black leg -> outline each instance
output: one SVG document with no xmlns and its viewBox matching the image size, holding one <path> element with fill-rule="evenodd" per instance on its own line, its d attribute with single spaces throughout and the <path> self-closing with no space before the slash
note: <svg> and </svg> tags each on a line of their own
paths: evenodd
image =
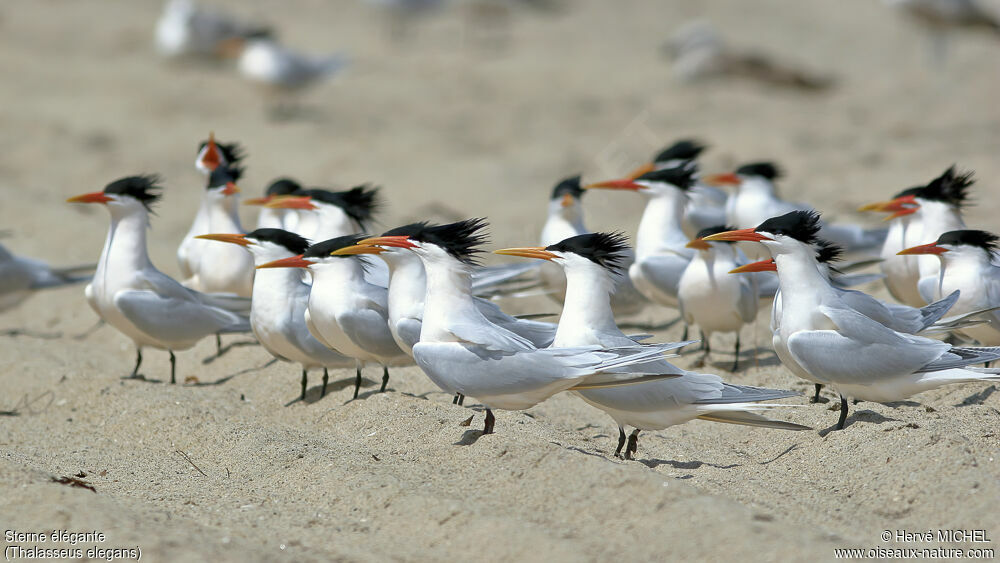
<svg viewBox="0 0 1000 563">
<path fill-rule="evenodd" d="M 324 367 L 324 371 L 323 375 L 321 393 L 321 397 L 325 397 L 326 392 L 329 378 L 328 368 Z"/>
<path fill-rule="evenodd" d="M 356 369 L 356 377 L 355 388 L 353 398 L 357 399 L 359 392 L 360 387 L 362 379 L 362 372 L 360 362 Z"/>
<path fill-rule="evenodd" d="M 307 370 L 303 368 L 301 376 L 301 400 L 305 401 L 307 390 Z"/>
<path fill-rule="evenodd" d="M 460 393 L 459 392 L 458 404 L 459 406 L 463 406 L 464 404 L 465 395 Z"/>
<path fill-rule="evenodd" d="M 141 348 L 137 348 L 137 357 L 135 366 L 131 374 L 126 379 L 137 379 L 141 377 L 139 374 L 139 369 L 141 365 L 142 359 Z"/>
<path fill-rule="evenodd" d="M 486 415 L 483 433 L 483 435 L 490 434 L 494 432 L 495 417 L 490 409 L 486 409 Z"/>
<path fill-rule="evenodd" d="M 634 455 L 637 451 L 637 443 L 638 435 L 640 431 L 639 429 L 634 429 L 632 433 L 629 435 L 628 442 L 625 452 L 625 459 L 630 460 L 634 460 Z"/>
<path fill-rule="evenodd" d="M 707 356 L 711 352 L 709 339 L 705 335 L 704 331 L 700 331 L 701 338 L 702 342 L 702 348 L 706 353 Z"/>
<path fill-rule="evenodd" d="M 176 365 L 176 359 L 174 354 L 172 350 L 168 350 L 171 367 L 171 385 L 176 383 L 175 371 Z"/>
<path fill-rule="evenodd" d="M 811 401 L 813 403 L 818 403 L 820 399 L 820 393 L 823 386 L 824 385 L 816 383 L 815 386 L 815 394 Z"/>
<path fill-rule="evenodd" d="M 682 336 L 681 341 L 685 341 L 688 339 L 689 329 L 688 325 L 686 323 L 684 326 L 684 330 Z"/>
<path fill-rule="evenodd" d="M 843 430 L 848 414 L 848 402 L 846 398 L 842 395 L 840 395 L 841 405 L 841 409 L 839 418 L 836 430 Z"/>
<path fill-rule="evenodd" d="M 453 398 L 453 404 L 457 405 L 461 394 L 457 392 Z"/>
<path fill-rule="evenodd" d="M 382 384 L 380 389 L 380 393 L 385 392 L 389 379 L 389 374 L 387 366 L 383 366 L 383 370 Z"/>
<path fill-rule="evenodd" d="M 626 435 L 623 427 L 619 426 L 619 436 L 617 448 L 615 452 L 615 457 L 622 458 L 621 453 L 622 449 L 625 444 L 626 440 Z"/>
<path fill-rule="evenodd" d="M 735 348 L 735 353 L 734 351 L 735 356 L 734 363 L 731 371 L 736 372 L 738 369 L 739 362 L 740 344 L 740 335 L 738 331 L 737 334 Z"/>
<path fill-rule="evenodd" d="M 217 333 L 215 336 L 216 336 L 217 351 L 217 356 L 221 356 L 222 352 L 221 335 Z"/>
</svg>

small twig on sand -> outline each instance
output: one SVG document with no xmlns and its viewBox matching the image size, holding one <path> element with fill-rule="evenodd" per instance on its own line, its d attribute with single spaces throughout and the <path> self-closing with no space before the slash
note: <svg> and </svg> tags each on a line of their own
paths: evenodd
<svg viewBox="0 0 1000 563">
<path fill-rule="evenodd" d="M 186 460 L 201 474 L 206 477 L 209 476 L 199 468 L 190 458 L 186 453 L 178 449 L 174 451 L 180 454 Z"/>
</svg>

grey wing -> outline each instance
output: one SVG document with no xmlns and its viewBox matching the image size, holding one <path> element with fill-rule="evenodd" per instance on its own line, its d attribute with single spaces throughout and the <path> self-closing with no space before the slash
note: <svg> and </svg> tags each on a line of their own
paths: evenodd
<svg viewBox="0 0 1000 563">
<path fill-rule="evenodd" d="M 680 279 L 689 261 L 688 257 L 677 255 L 658 255 L 647 257 L 636 263 L 647 280 L 660 290 L 676 298 Z"/>
<path fill-rule="evenodd" d="M 404 355 L 394 340 L 389 330 L 386 317 L 381 313 L 368 309 L 361 309 L 339 315 L 336 318 L 337 323 L 351 341 L 361 348 L 373 354 L 387 358 L 397 356 Z"/>
<path fill-rule="evenodd" d="M 822 306 L 818 309 L 838 326 L 839 331 L 831 330 L 802 331 L 792 334 L 787 340 L 788 350 L 798 363 L 817 379 L 835 381 L 843 383 L 867 383 L 882 378 L 913 374 L 945 354 L 952 346 L 939 341 L 913 336 L 904 336 L 855 311 Z"/>
<path fill-rule="evenodd" d="M 226 330 L 233 326 L 246 321 L 237 315 L 218 309 L 204 306 L 192 300 L 170 296 L 164 296 L 148 290 L 124 290 L 116 293 L 114 297 L 114 304 L 130 322 L 147 334 L 159 340 L 179 343 L 196 341 L 205 336 Z"/>
<path fill-rule="evenodd" d="M 518 278 L 529 272 L 533 272 L 539 269 L 543 262 L 534 260 L 485 267 L 475 271 L 472 275 L 472 288 L 475 293 Z"/>
<path fill-rule="evenodd" d="M 422 325 L 420 320 L 409 318 L 399 320 L 396 325 L 396 331 L 399 337 L 404 343 L 411 348 L 420 340 L 420 336 Z"/>
<path fill-rule="evenodd" d="M 454 336 L 465 342 L 481 346 L 489 350 L 504 351 L 519 351 L 532 350 L 536 348 L 530 341 L 514 333 L 499 326 L 491 324 L 453 323 L 446 328 Z"/>
<path fill-rule="evenodd" d="M 864 293 L 852 290 L 842 290 L 837 293 L 845 304 L 856 311 L 881 324 L 892 329 L 913 334 L 919 331 L 922 327 L 920 321 L 920 315 L 917 309 L 904 306 L 895 307 L 891 308 L 878 300 Z"/>
<path fill-rule="evenodd" d="M 741 280 L 740 289 L 740 295 L 738 299 L 738 309 L 740 316 L 744 323 L 750 323 L 756 318 L 758 307 L 758 291 L 750 280 L 745 278 Z"/>
<path fill-rule="evenodd" d="M 934 301 L 939 292 L 939 275 L 922 276 L 918 282 L 918 291 L 925 302 L 930 303 Z"/>
</svg>

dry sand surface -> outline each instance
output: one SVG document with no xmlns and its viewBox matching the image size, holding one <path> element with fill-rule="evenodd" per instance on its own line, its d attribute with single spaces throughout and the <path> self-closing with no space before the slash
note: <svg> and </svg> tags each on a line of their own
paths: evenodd
<svg viewBox="0 0 1000 563">
<path fill-rule="evenodd" d="M 380 15 L 359 2 L 290 1 L 219 2 L 275 23 L 290 44 L 314 52 L 346 50 L 354 60 L 348 72 L 304 94 L 309 118 L 277 122 L 266 118 L 262 96 L 226 66 L 165 64 L 152 53 L 151 38 L 159 1 L 6 1 L 0 9 L 0 228 L 11 231 L 3 245 L 60 264 L 96 261 L 109 223 L 104 209 L 64 204 L 64 199 L 134 172 L 160 172 L 167 187 L 152 228 L 149 252 L 162 271 L 177 275 L 174 253 L 197 205 L 203 181 L 192 165 L 195 145 L 211 128 L 224 140 L 240 140 L 250 153 L 244 191 L 253 195 L 277 175 L 292 175 L 310 184 L 346 186 L 368 181 L 384 185 L 386 227 L 418 218 L 490 217 L 494 248 L 534 243 L 543 220 L 548 191 L 558 178 L 579 171 L 594 180 L 621 173 L 673 138 L 690 134 L 711 142 L 704 168 L 719 172 L 743 159 L 775 158 L 789 171 L 782 190 L 834 216 L 856 221 L 855 206 L 929 179 L 954 162 L 977 172 L 976 205 L 968 211 L 969 224 L 999 231 L 1000 42 L 987 35 L 957 38 L 945 66 L 933 66 L 920 31 L 877 1 L 567 1 L 560 12 L 512 11 L 509 44 L 499 52 L 461 8 L 420 22 L 402 47 L 386 40 Z M 638 462 L 614 459 L 615 426 L 608 417 L 567 394 L 524 412 L 497 412 L 497 434 L 479 438 L 480 405 L 455 406 L 415 368 L 394 370 L 389 393 L 377 394 L 377 372 L 369 370 L 361 398 L 350 401 L 352 372 L 336 372 L 333 392 L 321 399 L 315 373 L 306 402 L 298 402 L 298 368 L 274 363 L 260 347 L 240 347 L 204 366 L 215 345 L 209 339 L 178 356 L 179 385 L 169 385 L 166 353 L 148 350 L 143 372 L 161 384 L 121 380 L 135 361 L 132 343 L 109 327 L 75 340 L 95 319 L 78 286 L 45 293 L 0 316 L 0 326 L 46 334 L 0 338 L 0 412 L 0 448 L 0 531 L 98 530 L 108 537 L 101 547 L 141 547 L 144 560 L 224 561 L 319 560 L 822 560 L 834 558 L 834 548 L 916 545 L 881 541 L 882 530 L 981 529 L 992 540 L 1000 540 L 1000 395 L 985 385 L 952 386 L 894 405 L 858 404 L 843 432 L 829 432 L 838 413 L 800 397 L 780 416 L 817 429 L 806 432 L 767 431 L 698 421 L 640 437 Z M 838 87 L 828 94 L 802 95 L 741 81 L 682 86 L 673 80 L 659 47 L 677 25 L 693 17 L 711 18 L 737 45 L 750 45 L 838 77 Z M 743 337 L 757 342 L 756 362 L 745 354 L 747 369 L 728 374 L 732 338 L 718 337 L 710 369 L 737 383 L 812 390 L 781 367 L 769 349 L 765 314 Z M 641 198 L 611 192 L 587 195 L 589 227 L 635 231 Z M 503 302 L 513 312 L 557 310 L 548 300 Z M 97 493 L 51 482 L 82 471 Z M 655 309 L 641 320 L 667 322 L 677 313 Z M 660 340 L 678 339 L 679 326 L 656 333 Z M 699 355 L 677 359 L 687 368 Z"/>
</svg>

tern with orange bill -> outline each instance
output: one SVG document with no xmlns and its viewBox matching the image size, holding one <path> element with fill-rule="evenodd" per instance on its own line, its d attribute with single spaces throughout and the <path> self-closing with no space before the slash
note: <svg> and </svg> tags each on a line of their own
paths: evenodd
<svg viewBox="0 0 1000 563">
<path fill-rule="evenodd" d="M 223 333 L 250 332 L 247 300 L 220 295 L 203 294 L 187 288 L 155 268 L 148 256 L 146 241 L 150 208 L 162 196 L 155 176 L 129 176 L 110 183 L 100 192 L 87 193 L 68 199 L 72 203 L 103 204 L 111 215 L 111 226 L 94 277 L 85 292 L 89 304 L 101 318 L 134 341 L 137 349 L 137 361 L 130 378 L 140 378 L 138 371 L 142 361 L 142 348 L 149 347 L 165 350 L 170 354 L 172 384 L 176 381 L 174 351 L 189 349 L 206 336 Z"/>
<path fill-rule="evenodd" d="M 295 269 L 271 268 L 257 271 L 254 277 L 250 316 L 250 324 L 254 334 L 263 347 L 277 359 L 288 362 L 295 362 L 301 365 L 301 399 L 305 401 L 307 389 L 307 372 L 312 369 L 323 368 L 321 398 L 326 393 L 330 368 L 350 368 L 356 365 L 355 359 L 344 355 L 317 340 L 306 325 L 305 315 L 309 298 L 310 288 Z M 295 234 L 281 229 L 261 228 L 246 234 L 232 233 L 198 235 L 200 239 L 223 242 L 243 248 L 253 259 L 255 264 L 259 265 L 303 254 L 309 248 L 309 241 Z"/>
<path fill-rule="evenodd" d="M 625 445 L 624 458 L 631 459 L 636 452 L 638 435 L 641 430 L 659 430 L 697 418 L 711 421 L 790 430 L 805 430 L 809 427 L 766 418 L 759 413 L 773 406 L 758 404 L 762 401 L 797 396 L 796 392 L 726 384 L 716 375 L 685 371 L 663 359 L 635 367 L 638 371 L 655 371 L 679 376 L 659 381 L 624 387 L 574 391 L 587 403 L 609 414 L 619 426 L 619 439 L 615 455 L 619 457 Z M 609 294 L 614 289 L 614 277 L 622 275 L 627 246 L 626 238 L 618 233 L 591 233 L 571 237 L 546 247 L 513 248 L 498 250 L 497 254 L 539 259 L 552 262 L 565 269 L 568 282 L 566 302 L 553 346 L 561 347 L 595 345 L 610 347 L 634 345 L 634 341 L 617 327 L 610 306 Z M 634 427 L 626 443 L 625 425 Z M 673 343 L 681 347 L 691 342 Z"/>
<path fill-rule="evenodd" d="M 979 348 L 955 347 L 943 342 L 893 330 L 859 310 L 844 293 L 832 287 L 817 264 L 815 245 L 821 226 L 819 214 L 811 211 L 795 211 L 765 221 L 756 227 L 720 233 L 705 238 L 709 240 L 744 241 L 760 243 L 771 253 L 779 279 L 782 302 L 780 317 L 772 341 L 776 353 L 783 364 L 796 375 L 813 383 L 833 386 L 840 394 L 841 410 L 836 429 L 844 428 L 848 412 L 847 396 L 882 403 L 903 400 L 918 393 L 948 384 L 1000 380 L 999 372 L 970 366 L 1000 359 L 1000 348 Z"/>
<path fill-rule="evenodd" d="M 261 206 L 256 225 L 258 229 L 265 228 L 281 229 L 294 232 L 298 217 L 296 211 L 289 209 L 277 209 L 266 205 L 285 196 L 291 196 L 299 192 L 303 189 L 298 182 L 290 178 L 278 178 L 269 184 L 263 197 L 247 199 L 243 201 L 244 205 Z"/>
</svg>

